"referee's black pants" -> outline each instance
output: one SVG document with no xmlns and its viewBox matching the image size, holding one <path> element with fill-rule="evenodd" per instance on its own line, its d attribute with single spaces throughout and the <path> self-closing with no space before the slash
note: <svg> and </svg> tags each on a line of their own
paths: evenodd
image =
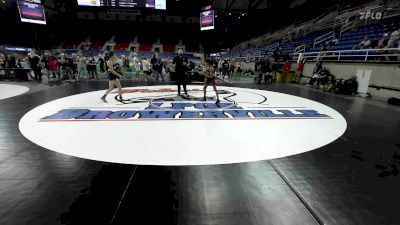
<svg viewBox="0 0 400 225">
<path fill-rule="evenodd" d="M 187 85 L 186 73 L 184 72 L 177 72 L 176 75 L 176 83 L 178 87 L 178 94 L 180 97 L 181 93 L 181 86 L 182 84 L 185 94 L 187 94 L 186 83 Z"/>
</svg>

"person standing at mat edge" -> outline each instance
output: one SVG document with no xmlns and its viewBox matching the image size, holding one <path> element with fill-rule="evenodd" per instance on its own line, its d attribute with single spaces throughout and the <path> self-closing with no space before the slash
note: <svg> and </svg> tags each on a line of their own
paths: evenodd
<svg viewBox="0 0 400 225">
<path fill-rule="evenodd" d="M 107 62 L 107 75 L 109 82 L 109 87 L 105 94 L 101 97 L 101 100 L 104 102 L 108 102 L 106 101 L 106 97 L 114 88 L 114 86 L 117 86 L 118 90 L 119 100 L 117 97 L 117 100 L 122 101 L 122 86 L 119 80 L 123 78 L 122 74 L 118 74 L 120 73 L 116 72 L 117 64 L 117 59 L 113 51 L 109 52 L 109 59 Z"/>
<path fill-rule="evenodd" d="M 175 64 L 176 79 L 176 83 L 178 87 L 178 94 L 180 97 L 181 93 L 181 85 L 183 85 L 183 90 L 184 88 L 185 95 L 187 95 L 186 82 L 186 72 L 188 68 L 188 60 L 187 58 L 183 56 L 183 51 L 184 50 L 180 49 L 178 51 L 178 56 L 175 57 L 173 61 L 173 64 Z"/>
<path fill-rule="evenodd" d="M 207 87 L 211 84 L 212 84 L 217 98 L 216 104 L 219 104 L 220 102 L 218 92 L 216 87 L 215 76 L 215 70 L 213 66 L 212 65 L 212 61 L 210 60 L 206 60 L 205 67 L 206 65 L 205 72 L 205 78 L 203 91 L 204 93 L 204 101 L 208 100 L 207 99 L 206 97 Z"/>
</svg>

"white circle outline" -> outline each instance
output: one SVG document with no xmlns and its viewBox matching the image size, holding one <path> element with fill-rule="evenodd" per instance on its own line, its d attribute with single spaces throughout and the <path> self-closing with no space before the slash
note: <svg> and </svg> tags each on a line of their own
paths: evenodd
<svg viewBox="0 0 400 225">
<path fill-rule="evenodd" d="M 96 91 L 64 97 L 39 106 L 26 113 L 20 120 L 19 127 L 21 132 L 27 139 L 44 148 L 64 154 L 86 159 L 116 163 L 143 165 L 159 165 L 180 166 L 226 164 L 265 160 L 289 156 L 317 149 L 330 143 L 342 136 L 347 127 L 346 121 L 341 114 L 329 107 L 317 102 L 291 95 L 261 90 L 219 86 L 219 90 L 245 90 L 268 95 L 267 103 L 273 108 L 278 103 L 287 104 L 291 103 L 295 106 L 301 106 L 328 114 L 333 119 L 325 120 L 237 120 L 163 121 L 117 122 L 59 123 L 50 124 L 37 122 L 44 116 L 49 116 L 60 110 L 68 108 L 69 104 L 88 100 L 97 101 L 104 91 Z M 83 131 L 82 135 L 89 135 L 84 132 L 107 132 L 114 129 L 110 134 L 97 133 L 85 139 L 74 132 Z M 176 86 L 146 86 L 144 87 L 131 87 L 135 89 L 148 89 L 169 88 L 176 89 Z M 192 132 L 196 138 L 188 140 L 188 132 Z M 124 133 L 117 133 L 122 130 L 132 132 L 132 137 Z M 201 86 L 188 86 L 188 88 L 201 88 Z M 295 132 L 312 132 L 306 134 Z M 157 129 L 152 129 L 148 127 L 157 127 Z M 233 132 L 236 127 L 238 133 Z M 109 138 L 110 142 L 104 141 Z M 242 137 L 240 132 L 244 132 Z M 129 152 L 130 147 L 133 152 Z M 137 152 L 135 148 L 140 148 Z M 166 136 L 157 136 L 162 134 Z"/>
</svg>

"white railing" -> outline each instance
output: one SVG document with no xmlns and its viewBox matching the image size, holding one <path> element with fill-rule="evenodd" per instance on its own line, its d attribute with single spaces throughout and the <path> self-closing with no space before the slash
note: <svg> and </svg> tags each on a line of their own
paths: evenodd
<svg viewBox="0 0 400 225">
<path fill-rule="evenodd" d="M 335 36 L 335 32 L 332 31 L 328 33 L 316 38 L 314 42 L 313 48 L 314 46 L 314 48 L 319 44 L 330 40 Z"/>
<path fill-rule="evenodd" d="M 387 48 L 385 49 L 372 49 L 350 50 L 332 51 L 316 52 L 312 52 L 302 53 L 305 58 L 312 61 L 314 60 L 319 61 L 319 60 L 330 61 L 362 61 L 366 62 L 372 60 L 376 60 L 382 58 L 389 57 L 391 58 L 396 57 L 396 61 L 399 61 L 400 53 L 400 48 Z M 297 59 L 300 53 L 294 53 L 291 55 L 293 59 Z"/>
<path fill-rule="evenodd" d="M 394 17 L 400 15 L 400 2 L 397 0 L 389 3 L 384 11 L 382 18 L 385 19 L 392 17 Z"/>
<path fill-rule="evenodd" d="M 391 62 L 400 62 L 400 48 L 389 48 L 385 49 L 372 49 L 350 50 L 333 51 L 315 52 L 305 52 L 307 53 L 302 52 L 292 53 L 291 56 L 293 59 L 297 59 L 301 53 L 308 61 L 317 61 L 321 60 L 326 61 L 339 61 L 364 62 L 380 60 L 382 58 L 390 57 Z M 262 55 L 248 55 L 246 56 L 238 57 L 234 58 L 240 60 L 255 59 L 269 58 L 271 55 L 264 56 Z M 386 51 L 388 53 L 383 53 L 382 51 Z"/>
<path fill-rule="evenodd" d="M 299 46 L 294 49 L 294 53 L 304 53 L 306 48 L 306 46 L 304 45 L 300 45 L 302 46 Z"/>
<path fill-rule="evenodd" d="M 361 21 L 361 20 L 356 19 L 352 21 L 351 21 L 346 24 L 344 24 L 341 28 L 340 32 L 340 36 L 344 35 L 343 34 L 347 32 L 351 32 L 354 31 L 354 30 Z"/>
<path fill-rule="evenodd" d="M 271 42 L 279 39 L 284 38 L 284 43 L 287 39 L 287 32 L 293 32 L 295 29 L 297 39 L 299 32 L 303 31 L 304 33 L 331 28 L 342 26 L 346 23 L 345 21 L 349 18 L 353 16 L 357 16 L 359 12 L 369 10 L 374 10 L 378 8 L 383 8 L 386 6 L 379 6 L 380 0 L 376 0 L 363 5 L 354 7 L 352 9 L 349 5 L 341 8 L 337 6 L 333 7 L 320 16 L 320 19 L 316 21 L 314 20 L 308 21 L 300 25 L 294 26 L 294 24 L 288 26 L 276 31 L 243 42 L 232 48 L 234 50 L 246 48 L 249 44 L 259 46 L 266 43 L 271 43 Z M 392 5 L 396 8 L 398 0 L 394 0 L 386 5 L 387 6 Z M 387 13 L 389 17 L 397 14 L 398 13 L 395 9 L 394 12 Z M 334 21 L 331 21 L 332 17 L 336 17 Z M 342 33 L 348 31 L 345 30 L 340 32 Z"/>
<path fill-rule="evenodd" d="M 286 33 L 283 37 L 282 40 L 281 44 L 282 43 L 283 44 L 291 40 L 291 32 Z"/>
<path fill-rule="evenodd" d="M 276 42 L 272 44 L 268 46 L 267 46 L 266 50 L 269 50 L 274 49 L 280 46 L 280 43 L 278 42 Z"/>
</svg>

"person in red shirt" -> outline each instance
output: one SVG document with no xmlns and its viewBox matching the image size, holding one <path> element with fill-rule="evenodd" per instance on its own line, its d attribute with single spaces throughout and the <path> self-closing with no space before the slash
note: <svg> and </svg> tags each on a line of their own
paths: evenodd
<svg viewBox="0 0 400 225">
<path fill-rule="evenodd" d="M 298 63 L 298 65 L 294 76 L 292 82 L 294 83 L 298 83 L 299 79 L 301 76 L 304 69 L 305 61 L 306 63 L 306 58 L 302 58 Z"/>
<path fill-rule="evenodd" d="M 282 67 L 283 73 L 283 81 L 285 81 L 288 74 L 289 74 L 291 66 L 291 64 L 289 60 L 290 59 L 287 59 Z"/>
<path fill-rule="evenodd" d="M 58 70 L 59 64 L 58 60 L 55 57 L 51 57 L 51 58 L 48 63 L 50 71 L 51 71 L 53 75 L 52 78 L 56 78 L 56 76 L 55 75 Z M 59 75 L 58 76 L 59 78 Z"/>
</svg>

